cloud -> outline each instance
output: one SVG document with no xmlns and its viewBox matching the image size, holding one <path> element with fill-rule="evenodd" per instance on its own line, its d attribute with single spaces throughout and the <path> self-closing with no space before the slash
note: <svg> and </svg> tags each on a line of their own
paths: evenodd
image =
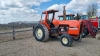
<svg viewBox="0 0 100 56">
<path fill-rule="evenodd" d="M 61 11 L 63 10 L 63 6 L 66 6 L 67 13 L 74 13 L 83 12 L 83 14 L 87 14 L 84 12 L 86 12 L 87 6 L 93 3 L 97 3 L 98 4 L 98 8 L 100 8 L 100 0 L 72 0 L 67 4 L 55 4 L 47 8 L 48 9 L 57 9 Z"/>
<path fill-rule="evenodd" d="M 58 15 L 62 15 L 63 13 L 63 6 L 66 6 L 66 4 L 55 4 L 47 8 L 47 10 L 54 9 L 54 10 L 58 10 L 60 11 L 56 13 L 56 17 L 57 19 Z M 70 13 L 68 11 L 65 13 Z"/>
<path fill-rule="evenodd" d="M 98 10 L 98 16 L 100 16 L 100 7 Z"/>
<path fill-rule="evenodd" d="M 83 0 L 85 1 L 81 0 L 73 0 L 69 2 L 66 6 L 67 9 L 78 12 L 86 10 L 88 5 L 95 3 L 98 3 L 96 4 L 100 5 L 98 2 L 100 2 L 100 0 Z"/>
<path fill-rule="evenodd" d="M 55 9 L 58 10 L 56 9 L 62 10 L 63 8 L 63 6 L 67 5 L 65 4 L 55 4 L 53 5 L 48 8 L 47 9 L 47 10 L 51 9 Z"/>
<path fill-rule="evenodd" d="M 13 21 L 36 21 L 40 19 L 40 14 L 38 14 L 38 10 L 41 3 L 45 2 L 49 2 L 51 0 L 5 0 L 7 1 L 3 0 L 0 0 L 0 23 L 5 23 L 1 20 L 4 20 L 6 24 L 7 23 Z M 38 7 L 36 8 L 31 8 L 35 6 L 36 6 Z M 5 21 L 4 19 L 5 17 Z"/>
</svg>

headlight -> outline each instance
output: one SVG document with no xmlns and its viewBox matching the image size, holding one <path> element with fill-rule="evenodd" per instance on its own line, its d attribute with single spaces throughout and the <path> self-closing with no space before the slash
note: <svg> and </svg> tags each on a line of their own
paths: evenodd
<svg viewBox="0 0 100 56">
<path fill-rule="evenodd" d="M 61 31 L 64 31 L 64 28 L 61 28 Z"/>
</svg>

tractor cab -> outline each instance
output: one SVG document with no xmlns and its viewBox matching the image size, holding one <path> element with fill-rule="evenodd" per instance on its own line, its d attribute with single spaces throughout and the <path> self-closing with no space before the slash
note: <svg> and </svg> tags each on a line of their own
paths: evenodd
<svg viewBox="0 0 100 56">
<path fill-rule="evenodd" d="M 49 10 L 42 12 L 41 19 L 42 19 L 43 14 L 45 16 L 44 19 L 45 20 L 53 20 L 55 17 L 55 12 L 58 12 L 58 10 Z"/>
<path fill-rule="evenodd" d="M 89 16 L 87 15 L 81 15 L 80 19 L 83 20 L 88 20 L 89 18 Z"/>
<path fill-rule="evenodd" d="M 76 15 L 73 14 L 67 14 L 66 16 L 66 20 L 74 20 L 74 16 Z M 63 15 L 59 15 L 58 18 L 59 16 L 59 20 L 63 20 L 64 16 L 63 18 Z"/>
<path fill-rule="evenodd" d="M 58 10 L 49 10 L 42 12 L 42 13 L 40 22 L 45 25 L 46 25 L 49 30 L 51 27 L 54 27 L 53 22 L 52 22 L 55 17 L 55 12 L 58 12 Z"/>
</svg>

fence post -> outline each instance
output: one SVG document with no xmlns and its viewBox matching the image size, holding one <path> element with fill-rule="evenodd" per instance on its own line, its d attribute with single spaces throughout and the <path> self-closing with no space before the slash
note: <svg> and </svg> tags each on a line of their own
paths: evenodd
<svg viewBox="0 0 100 56">
<path fill-rule="evenodd" d="M 27 25 L 26 23 L 26 27 L 27 29 Z"/>
<path fill-rule="evenodd" d="M 13 23 L 13 40 L 15 40 L 15 33 L 14 22 Z"/>
<path fill-rule="evenodd" d="M 6 31 L 6 24 L 4 24 L 4 28 Z"/>
</svg>

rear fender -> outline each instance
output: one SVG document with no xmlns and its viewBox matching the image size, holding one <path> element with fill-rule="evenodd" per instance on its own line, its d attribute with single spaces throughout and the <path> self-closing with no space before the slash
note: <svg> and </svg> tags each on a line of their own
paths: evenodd
<svg viewBox="0 0 100 56">
<path fill-rule="evenodd" d="M 46 26 L 48 30 L 50 30 L 50 26 L 44 21 L 40 22 L 40 23 Z"/>
</svg>

